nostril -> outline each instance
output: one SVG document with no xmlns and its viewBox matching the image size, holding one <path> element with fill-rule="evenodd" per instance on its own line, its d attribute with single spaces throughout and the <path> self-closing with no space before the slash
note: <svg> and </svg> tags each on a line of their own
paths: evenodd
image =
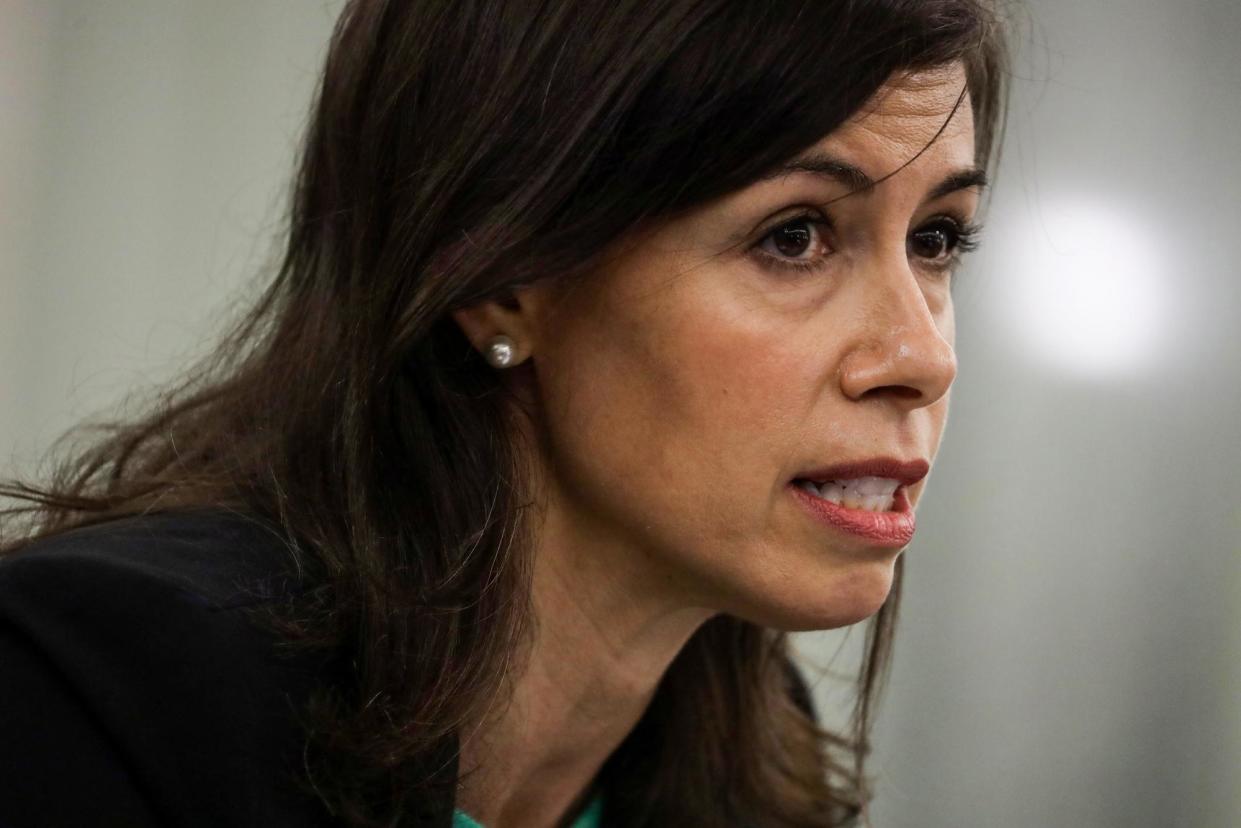
<svg viewBox="0 0 1241 828">
<path fill-rule="evenodd" d="M 864 397 L 877 396 L 890 396 L 902 399 L 917 399 L 923 396 L 922 392 L 917 389 L 907 385 L 885 385 L 870 389 L 863 395 Z"/>
</svg>

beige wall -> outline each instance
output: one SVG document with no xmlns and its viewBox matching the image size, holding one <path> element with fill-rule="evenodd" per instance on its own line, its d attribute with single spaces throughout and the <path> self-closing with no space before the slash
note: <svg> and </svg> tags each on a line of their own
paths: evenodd
<svg viewBox="0 0 1241 828">
<path fill-rule="evenodd" d="M 78 418 L 115 401 L 129 388 L 171 375 L 212 331 L 229 298 L 247 286 L 272 251 L 270 236 L 280 217 L 284 185 L 328 34 L 340 3 L 305 0 L 112 0 L 108 2 L 0 0 L 0 290 L 0 457 L 27 467 L 41 448 Z"/>
<path fill-rule="evenodd" d="M 1237 253 L 1241 192 L 1241 7 L 1228 0 L 1089 2 L 1045 0 L 1028 5 L 1010 134 L 984 245 L 957 287 L 961 371 L 948 432 L 908 556 L 907 590 L 892 688 L 883 710 L 875 765 L 881 789 L 874 822 L 881 828 L 940 826 L 1231 826 L 1241 824 L 1241 472 L 1241 258 Z M 248 287 L 266 259 L 295 142 L 337 3 L 300 0 L 0 1 L 0 472 L 27 466 L 62 429 L 140 384 L 172 375 L 211 333 L 231 296 Z M 833 652 L 840 633 L 802 636 L 808 658 Z M 836 705 L 840 696 L 824 682 L 820 701 Z"/>
</svg>

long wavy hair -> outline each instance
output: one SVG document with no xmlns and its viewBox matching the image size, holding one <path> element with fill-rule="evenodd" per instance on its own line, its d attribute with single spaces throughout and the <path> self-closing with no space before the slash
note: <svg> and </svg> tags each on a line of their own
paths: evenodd
<svg viewBox="0 0 1241 828">
<path fill-rule="evenodd" d="M 290 198 L 283 258 L 258 299 L 224 334 L 215 350 L 135 415 L 90 427 L 41 482 L 7 481 L 0 490 L 13 503 L 0 513 L 0 549 L 11 552 L 40 537 L 128 515 L 202 507 L 239 510 L 280 529 L 308 587 L 300 600 L 269 614 L 286 639 L 332 663 L 306 708 L 312 788 L 346 825 L 403 825 L 437 781 L 432 761 L 501 694 L 530 630 L 530 494 L 509 418 L 511 400 L 448 313 L 540 279 L 588 279 L 605 248 L 639 227 L 737 190 L 833 131 L 897 71 L 964 62 L 976 125 L 978 161 L 987 165 L 1003 121 L 1005 62 L 1001 20 L 992 4 L 974 0 L 350 0 L 338 20 L 315 98 Z M 697 631 L 668 670 L 645 716 L 601 771 L 607 824 L 619 826 L 713 825 L 827 826 L 863 815 L 871 793 L 863 770 L 874 707 L 887 669 L 900 592 L 900 560 L 894 588 L 869 626 L 852 721 L 838 733 L 821 727 L 790 698 L 785 634 L 721 615 Z"/>
</svg>

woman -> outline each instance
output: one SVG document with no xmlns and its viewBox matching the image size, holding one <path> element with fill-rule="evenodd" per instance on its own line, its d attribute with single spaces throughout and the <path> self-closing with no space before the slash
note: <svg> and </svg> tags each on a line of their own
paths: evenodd
<svg viewBox="0 0 1241 828">
<path fill-rule="evenodd" d="M 895 620 L 901 558 L 943 429 L 954 372 L 951 270 L 973 241 L 973 220 L 1001 109 L 1002 43 L 994 14 L 975 0 L 684 0 L 442 3 L 353 0 L 334 34 L 293 194 L 285 259 L 271 286 L 211 358 L 140 420 L 116 425 L 44 485 L 12 484 L 0 571 L 3 773 L 0 820 L 6 824 L 192 824 L 826 826 L 864 815 L 866 738 Z M 819 730 L 787 652 L 786 631 L 837 627 L 873 617 L 851 733 Z"/>
</svg>

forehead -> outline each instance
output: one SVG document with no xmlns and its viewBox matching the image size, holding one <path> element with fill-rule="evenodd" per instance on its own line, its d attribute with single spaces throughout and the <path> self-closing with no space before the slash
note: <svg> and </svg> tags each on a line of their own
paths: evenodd
<svg viewBox="0 0 1241 828">
<path fill-rule="evenodd" d="M 974 124 L 964 67 L 958 63 L 943 67 L 900 73 L 881 86 L 868 102 L 814 148 L 847 158 L 875 178 L 884 176 L 916 158 L 909 168 L 970 167 L 974 161 Z"/>
</svg>

